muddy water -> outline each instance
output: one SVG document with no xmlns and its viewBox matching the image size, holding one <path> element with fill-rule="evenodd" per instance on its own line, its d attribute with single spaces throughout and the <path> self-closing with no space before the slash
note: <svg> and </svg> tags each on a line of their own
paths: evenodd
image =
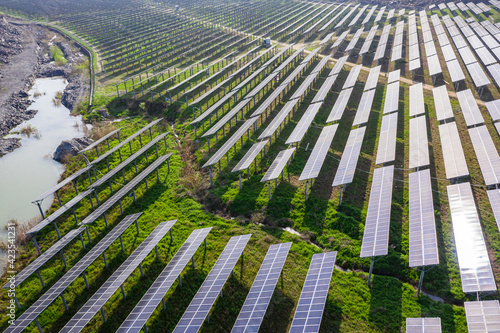
<svg viewBox="0 0 500 333">
<path fill-rule="evenodd" d="M 62 92 L 68 83 L 63 79 L 51 79 L 38 79 L 29 93 L 31 98 L 35 102 L 29 107 L 38 111 L 35 117 L 21 124 L 10 132 L 17 132 L 29 124 L 37 129 L 39 139 L 33 136 L 29 137 L 25 135 L 12 134 L 8 136 L 22 138 L 22 146 L 14 151 L 0 158 L 0 238 L 5 241 L 6 233 L 3 226 L 11 219 L 15 219 L 22 223 L 40 215 L 38 207 L 30 202 L 57 183 L 65 167 L 52 159 L 53 154 L 61 141 L 83 136 L 81 117 L 70 116 L 70 111 L 62 105 L 54 105 L 53 99 L 58 92 Z M 47 210 L 51 204 L 53 196 L 43 200 L 42 209 Z"/>
</svg>

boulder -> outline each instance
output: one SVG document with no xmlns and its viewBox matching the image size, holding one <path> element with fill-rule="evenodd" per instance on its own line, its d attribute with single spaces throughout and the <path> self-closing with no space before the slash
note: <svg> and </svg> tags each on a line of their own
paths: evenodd
<svg viewBox="0 0 500 333">
<path fill-rule="evenodd" d="M 69 155 L 76 156 L 78 152 L 88 146 L 94 142 L 91 138 L 87 137 L 80 138 L 75 138 L 70 140 L 66 140 L 61 143 L 56 150 L 53 159 L 61 163 L 64 163 Z"/>
</svg>

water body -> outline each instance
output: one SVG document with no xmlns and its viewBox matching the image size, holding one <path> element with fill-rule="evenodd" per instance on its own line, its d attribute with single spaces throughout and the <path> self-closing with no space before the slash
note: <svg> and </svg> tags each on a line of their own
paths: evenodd
<svg viewBox="0 0 500 333">
<path fill-rule="evenodd" d="M 81 130 L 83 122 L 81 117 L 71 116 L 69 110 L 62 105 L 54 106 L 53 99 L 57 93 L 63 91 L 67 84 L 66 80 L 59 78 L 51 78 L 49 79 L 38 79 L 29 93 L 31 98 L 35 102 L 28 108 L 38 110 L 34 118 L 23 123 L 10 132 L 16 132 L 30 124 L 35 127 L 41 138 L 29 137 L 22 135 L 12 134 L 8 136 L 21 138 L 22 146 L 14 151 L 0 158 L 0 238 L 5 240 L 7 236 L 3 226 L 11 219 L 15 219 L 22 223 L 40 215 L 38 207 L 31 203 L 33 199 L 55 185 L 66 168 L 52 159 L 54 153 L 61 141 L 84 136 Z M 54 196 L 50 196 L 43 201 L 42 208 L 46 211 L 50 206 Z"/>
</svg>

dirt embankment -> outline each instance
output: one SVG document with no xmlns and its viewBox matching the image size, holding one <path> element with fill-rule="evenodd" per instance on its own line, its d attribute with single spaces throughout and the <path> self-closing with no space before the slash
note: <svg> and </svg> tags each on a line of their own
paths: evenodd
<svg viewBox="0 0 500 333">
<path fill-rule="evenodd" d="M 37 78 L 58 77 L 65 77 L 68 81 L 68 85 L 63 93 L 62 102 L 68 109 L 73 110 L 78 101 L 88 97 L 90 80 L 88 73 L 81 65 L 88 59 L 81 51 L 80 47 L 72 41 L 53 31 L 35 24 L 25 24 L 12 19 L 0 16 L 0 156 L 9 153 L 20 146 L 20 140 L 15 138 L 2 138 L 13 128 L 21 123 L 34 117 L 37 111 L 28 109 L 32 102 L 28 97 L 28 92 Z M 49 51 L 52 44 L 60 48 L 67 62 L 65 65 L 55 63 Z"/>
</svg>

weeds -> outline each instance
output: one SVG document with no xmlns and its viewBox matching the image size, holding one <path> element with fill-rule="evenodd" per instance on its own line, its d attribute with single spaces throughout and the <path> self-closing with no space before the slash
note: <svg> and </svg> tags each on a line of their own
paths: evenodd
<svg viewBox="0 0 500 333">
<path fill-rule="evenodd" d="M 60 48 L 55 45 L 52 45 L 50 48 L 50 53 L 55 62 L 56 66 L 61 66 L 59 67 L 66 65 L 67 61 L 64 56 Z"/>
<path fill-rule="evenodd" d="M 27 136 L 29 138 L 32 136 L 37 139 L 39 139 L 41 138 L 41 134 L 36 127 L 31 124 L 27 124 L 27 125 L 23 127 L 19 130 L 19 134 Z"/>
<path fill-rule="evenodd" d="M 62 91 L 58 91 L 55 96 L 52 100 L 54 106 L 61 106 L 62 102 L 61 104 L 63 93 Z"/>
</svg>

